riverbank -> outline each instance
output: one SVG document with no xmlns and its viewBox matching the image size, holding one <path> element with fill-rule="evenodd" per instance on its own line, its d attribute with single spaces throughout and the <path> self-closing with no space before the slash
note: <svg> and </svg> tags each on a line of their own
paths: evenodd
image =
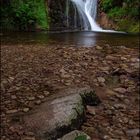
<svg viewBox="0 0 140 140">
<path fill-rule="evenodd" d="M 102 139 L 127 139 L 127 140 L 131 139 L 135 140 L 138 139 L 139 119 L 139 60 L 139 48 L 127 48 L 124 46 L 112 47 L 108 45 L 97 46 L 90 48 L 81 47 L 77 48 L 72 46 L 68 47 L 59 45 L 55 46 L 39 45 L 2 45 L 1 48 L 1 99 L 1 106 L 2 112 L 1 116 L 2 122 L 2 140 L 10 139 L 11 140 L 20 139 L 27 140 L 35 140 L 35 134 L 31 133 L 24 133 L 27 131 L 18 123 L 17 123 L 18 127 L 15 129 L 12 124 L 21 121 L 19 115 L 25 115 L 28 111 L 28 113 L 38 107 L 53 95 L 65 89 L 76 87 L 82 87 L 89 86 L 97 91 L 96 93 L 103 103 L 96 107 L 87 106 L 87 121 L 82 125 L 81 130 L 87 133 L 93 139 L 101 140 Z"/>
</svg>

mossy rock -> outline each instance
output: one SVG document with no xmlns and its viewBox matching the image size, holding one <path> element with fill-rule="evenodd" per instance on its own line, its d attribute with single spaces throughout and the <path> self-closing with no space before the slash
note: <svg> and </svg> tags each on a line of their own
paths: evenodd
<svg viewBox="0 0 140 140">
<path fill-rule="evenodd" d="M 75 130 L 63 136 L 62 138 L 58 139 L 59 140 L 91 140 L 91 138 L 85 133 L 81 131 Z"/>
</svg>

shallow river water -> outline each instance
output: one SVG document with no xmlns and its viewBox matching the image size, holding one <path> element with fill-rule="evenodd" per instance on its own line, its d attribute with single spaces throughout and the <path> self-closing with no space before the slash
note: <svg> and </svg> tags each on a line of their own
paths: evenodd
<svg viewBox="0 0 140 140">
<path fill-rule="evenodd" d="M 58 46 L 62 45 L 66 46 L 83 47 L 92 47 L 96 45 L 104 45 L 108 44 L 112 46 L 118 46 L 135 47 L 139 47 L 139 35 L 137 34 L 133 35 L 135 34 L 117 33 L 96 32 L 82 31 L 76 32 L 56 32 L 52 33 L 42 32 L 7 32 L 1 33 L 1 43 L 4 44 L 12 45 L 19 44 L 39 44 L 44 45 L 44 44 L 48 46 L 54 45 L 58 45 Z"/>
</svg>

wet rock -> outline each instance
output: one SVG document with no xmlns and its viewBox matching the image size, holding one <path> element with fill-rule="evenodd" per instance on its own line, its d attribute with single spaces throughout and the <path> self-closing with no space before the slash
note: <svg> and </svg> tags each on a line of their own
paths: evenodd
<svg viewBox="0 0 140 140">
<path fill-rule="evenodd" d="M 70 78 L 70 75 L 62 68 L 60 71 L 60 76 L 63 78 Z"/>
<path fill-rule="evenodd" d="M 116 94 L 115 96 L 120 99 L 126 98 L 125 97 L 125 96 L 121 94 Z"/>
<path fill-rule="evenodd" d="M 12 99 L 14 100 L 18 98 L 17 97 L 16 95 L 12 95 L 11 98 Z"/>
<path fill-rule="evenodd" d="M 23 108 L 23 112 L 27 112 L 31 109 L 28 108 Z"/>
<path fill-rule="evenodd" d="M 134 136 L 138 136 L 140 133 L 140 132 L 139 128 L 135 129 L 131 129 L 126 131 L 126 135 L 128 136 L 132 136 L 130 137 Z"/>
<path fill-rule="evenodd" d="M 126 49 L 126 46 L 118 46 L 118 48 L 122 49 Z"/>
<path fill-rule="evenodd" d="M 44 95 L 38 95 L 37 97 L 40 99 L 44 99 L 45 98 Z"/>
<path fill-rule="evenodd" d="M 140 64 L 138 63 L 132 63 L 131 66 L 137 69 L 140 67 Z"/>
<path fill-rule="evenodd" d="M 26 136 L 22 138 L 20 139 L 22 140 L 37 140 L 33 137 L 30 137 Z"/>
<path fill-rule="evenodd" d="M 33 97 L 27 97 L 28 100 L 31 101 L 35 100 L 35 97 L 31 96 Z"/>
<path fill-rule="evenodd" d="M 134 140 L 140 140 L 140 137 L 136 136 L 135 136 L 131 139 Z"/>
<path fill-rule="evenodd" d="M 115 88 L 114 91 L 120 93 L 124 94 L 124 92 L 125 94 L 127 90 L 124 88 Z"/>
<path fill-rule="evenodd" d="M 123 61 L 126 61 L 128 59 L 124 57 L 121 57 L 122 62 Z"/>
<path fill-rule="evenodd" d="M 139 62 L 140 60 L 140 59 L 136 58 L 131 58 L 130 61 L 136 63 L 134 62 Z"/>
<path fill-rule="evenodd" d="M 102 77 L 97 77 L 98 82 L 103 83 L 105 82 L 105 79 Z"/>
<path fill-rule="evenodd" d="M 16 109 L 12 109 L 14 110 L 8 110 L 7 109 L 6 114 L 10 114 L 17 113 L 19 111 Z"/>
<path fill-rule="evenodd" d="M 125 109 L 127 107 L 123 104 L 118 104 L 120 103 L 116 104 L 113 106 L 117 109 Z"/>
<path fill-rule="evenodd" d="M 111 139 L 110 136 L 106 135 L 102 138 L 105 140 L 110 140 Z"/>
<path fill-rule="evenodd" d="M 113 56 L 108 55 L 107 57 L 106 55 L 106 59 L 109 60 L 115 60 L 117 59 Z"/>
<path fill-rule="evenodd" d="M 29 137 L 34 136 L 34 133 L 32 132 L 25 132 L 26 137 L 27 136 L 31 136 Z"/>
<path fill-rule="evenodd" d="M 65 135 L 61 138 L 57 139 L 58 140 L 91 140 L 91 139 L 86 133 L 76 130 L 74 131 L 73 131 Z"/>
<path fill-rule="evenodd" d="M 42 93 L 46 96 L 49 96 L 50 94 L 50 92 L 46 91 L 45 91 Z"/>
<path fill-rule="evenodd" d="M 99 69 L 103 71 L 107 71 L 108 72 L 110 68 L 108 67 L 100 67 Z"/>
<path fill-rule="evenodd" d="M 89 114 L 94 115 L 96 114 L 95 108 L 92 106 L 87 106 L 87 110 Z"/>
<path fill-rule="evenodd" d="M 58 99 L 48 99 L 50 100 L 46 102 L 41 105 L 40 106 L 40 107 L 36 109 L 31 111 L 24 116 L 23 117 L 23 123 L 26 129 L 27 127 L 29 131 L 33 131 L 36 135 L 38 137 L 41 139 L 45 139 L 48 140 L 52 138 L 53 139 L 54 139 L 58 136 L 62 136 L 68 130 L 73 130 L 81 125 L 85 116 L 84 102 L 83 99 L 85 100 L 89 99 L 88 97 L 90 97 L 90 100 L 93 104 L 95 98 L 91 97 L 91 95 L 95 97 L 94 92 L 90 89 L 83 88 L 79 89 L 71 89 L 65 92 L 65 90 L 61 92 L 57 98 Z M 87 96 L 85 95 L 88 94 Z"/>
<path fill-rule="evenodd" d="M 98 50 L 101 50 L 104 49 L 100 46 L 96 46 L 97 51 Z"/>
<path fill-rule="evenodd" d="M 37 105 L 41 104 L 41 100 L 36 100 L 38 101 L 35 101 L 36 106 Z"/>
</svg>

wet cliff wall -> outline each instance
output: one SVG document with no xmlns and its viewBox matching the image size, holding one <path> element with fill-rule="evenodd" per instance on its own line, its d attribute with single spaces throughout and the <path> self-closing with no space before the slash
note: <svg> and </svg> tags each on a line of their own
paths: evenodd
<svg viewBox="0 0 140 140">
<path fill-rule="evenodd" d="M 139 32 L 140 23 L 139 19 L 140 13 L 139 14 L 140 5 L 139 0 L 105 0 L 98 0 L 98 15 L 97 19 L 99 24 L 105 29 L 112 29 L 124 31 L 129 32 Z"/>
<path fill-rule="evenodd" d="M 48 29 L 53 30 L 67 30 L 80 29 L 82 28 L 80 24 L 77 10 L 70 0 L 47 0 L 48 13 L 49 17 L 50 28 Z"/>
</svg>

